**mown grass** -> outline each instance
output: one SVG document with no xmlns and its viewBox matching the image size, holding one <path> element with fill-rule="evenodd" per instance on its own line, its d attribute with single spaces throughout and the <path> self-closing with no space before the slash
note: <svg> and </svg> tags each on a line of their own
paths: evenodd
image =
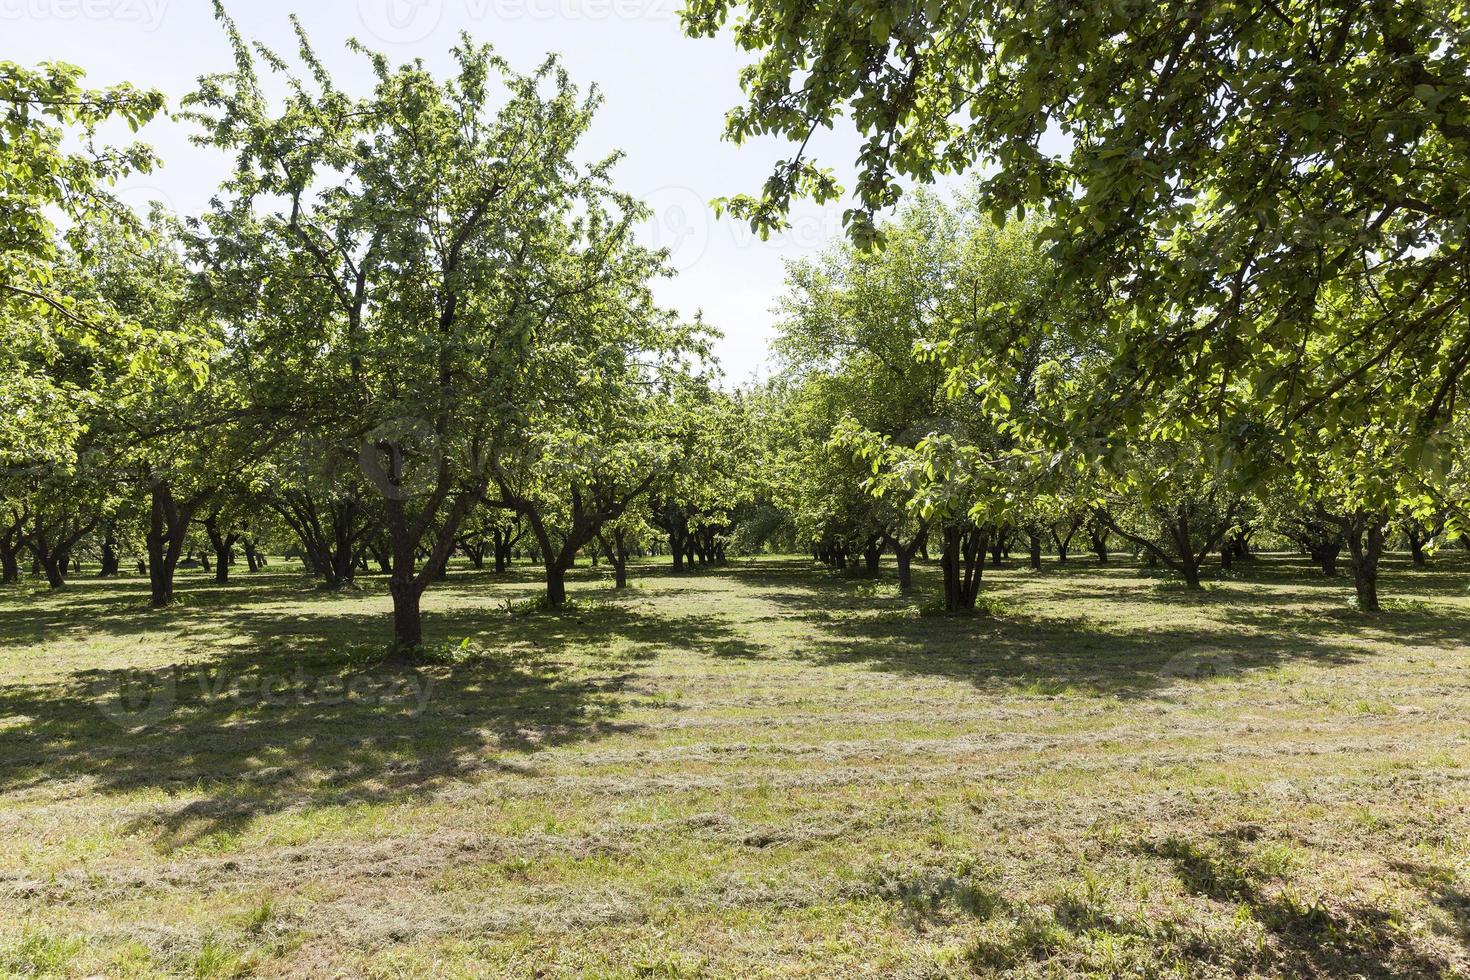
<svg viewBox="0 0 1470 980">
<path fill-rule="evenodd" d="M 0 594 L 0 976 L 1115 976 L 1470 976 L 1470 565 L 1445 555 L 1428 572 L 1389 562 L 1386 613 L 1368 618 L 1350 609 L 1348 584 L 1317 579 L 1295 558 L 1261 557 L 1195 596 L 1126 563 L 988 571 L 986 615 L 953 618 L 926 607 L 934 571 L 921 569 L 920 598 L 901 598 L 890 580 L 834 577 L 798 559 L 762 558 L 687 577 L 646 562 L 624 594 L 584 567 L 565 613 L 537 611 L 535 574 L 455 571 L 426 600 L 434 660 L 413 671 L 381 665 L 388 601 L 379 581 L 345 594 L 321 593 L 290 569 L 245 576 L 223 588 L 190 576 L 175 609 L 149 612 L 143 582 L 79 580 L 58 595 L 28 586 Z"/>
</svg>

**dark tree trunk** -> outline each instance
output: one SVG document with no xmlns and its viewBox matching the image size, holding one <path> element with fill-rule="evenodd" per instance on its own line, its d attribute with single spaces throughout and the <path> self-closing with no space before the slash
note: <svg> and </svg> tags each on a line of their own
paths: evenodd
<svg viewBox="0 0 1470 980">
<path fill-rule="evenodd" d="M 1412 562 L 1416 568 L 1423 568 L 1427 566 L 1428 557 L 1426 551 L 1426 547 L 1431 537 L 1418 526 L 1412 525 L 1406 531 L 1407 542 L 1410 550 Z"/>
<path fill-rule="evenodd" d="M 614 568 L 615 589 L 626 589 L 628 582 L 627 572 L 628 544 L 626 533 L 619 527 L 610 535 L 599 534 L 599 539 L 605 552 Z"/>
<path fill-rule="evenodd" d="M 0 551 L 0 581 L 7 585 L 17 583 L 20 577 L 17 551 L 11 547 L 2 547 Z"/>
<path fill-rule="evenodd" d="M 1310 548 L 1311 557 L 1318 565 L 1324 577 L 1335 577 L 1338 573 L 1338 560 L 1342 546 L 1340 540 L 1329 543 L 1325 542 L 1319 542 Z"/>
<path fill-rule="evenodd" d="M 423 641 L 420 602 L 422 591 L 413 581 L 405 581 L 395 577 L 389 585 L 393 603 L 393 633 L 395 650 L 399 656 L 408 656 L 422 646 Z"/>
<path fill-rule="evenodd" d="M 966 524 L 955 524 L 943 528 L 943 547 L 940 561 L 944 585 L 944 607 L 948 612 L 974 608 L 982 576 L 989 529 Z"/>
<path fill-rule="evenodd" d="M 1380 606 L 1377 591 L 1378 567 L 1384 544 L 1384 525 L 1374 517 L 1368 516 L 1359 520 L 1356 527 L 1347 535 L 1356 594 L 1359 610 L 1366 612 L 1379 612 Z"/>
<path fill-rule="evenodd" d="M 117 548 L 117 542 L 113 528 L 109 526 L 103 536 L 101 547 L 100 565 L 99 576 L 104 578 L 116 576 L 120 569 L 120 555 Z"/>
<path fill-rule="evenodd" d="M 199 503 L 199 499 L 177 501 L 165 481 L 158 481 L 152 486 L 149 530 L 146 535 L 150 581 L 151 605 L 156 608 L 167 606 L 174 599 L 174 575 L 184 544 L 188 525 Z"/>
<path fill-rule="evenodd" d="M 1099 564 L 1107 564 L 1109 560 L 1109 552 L 1108 543 L 1109 531 L 1105 528 L 1094 528 L 1089 533 L 1092 549 L 1098 559 Z"/>
<path fill-rule="evenodd" d="M 1042 567 L 1042 544 L 1040 534 L 1035 530 L 1028 530 L 1029 560 L 1030 566 L 1033 571 L 1040 571 Z"/>
<path fill-rule="evenodd" d="M 566 566 L 560 561 L 552 560 L 545 563 L 546 583 L 546 597 L 548 605 L 554 608 L 561 608 L 566 602 L 566 589 L 565 582 Z"/>
<path fill-rule="evenodd" d="M 998 568 L 1009 555 L 1009 542 L 1010 532 L 1008 528 L 1001 528 L 996 531 L 990 543 L 991 563 Z"/>
<path fill-rule="evenodd" d="M 219 515 L 217 509 L 202 521 L 215 556 L 214 573 L 216 584 L 227 584 L 232 550 L 239 536 L 235 533 L 224 533 L 219 526 Z M 205 570 L 210 570 L 206 561 Z"/>
<path fill-rule="evenodd" d="M 247 565 L 247 570 L 252 573 L 259 571 L 260 565 L 255 544 L 253 538 L 246 537 L 243 543 L 243 549 L 245 554 Z"/>
<path fill-rule="evenodd" d="M 1181 561 L 1177 569 L 1180 573 L 1189 589 L 1199 591 L 1202 587 L 1198 565 L 1192 561 Z"/>
<path fill-rule="evenodd" d="M 898 581 L 900 592 L 909 592 L 912 587 L 912 570 L 911 565 L 913 554 L 912 550 L 899 548 L 894 551 L 897 565 Z"/>
<path fill-rule="evenodd" d="M 865 569 L 868 574 L 876 576 L 879 572 L 882 545 L 880 540 L 874 539 L 867 543 L 864 549 L 864 555 Z"/>
<path fill-rule="evenodd" d="M 66 585 L 65 573 L 66 555 L 58 555 L 53 552 L 39 557 L 49 586 L 55 590 Z"/>
<path fill-rule="evenodd" d="M 1064 535 L 1054 524 L 1051 528 L 1050 532 L 1057 551 L 1057 559 L 1059 563 L 1067 563 L 1069 555 L 1070 544 L 1081 526 L 1081 520 L 1073 519 L 1067 527 Z"/>
</svg>

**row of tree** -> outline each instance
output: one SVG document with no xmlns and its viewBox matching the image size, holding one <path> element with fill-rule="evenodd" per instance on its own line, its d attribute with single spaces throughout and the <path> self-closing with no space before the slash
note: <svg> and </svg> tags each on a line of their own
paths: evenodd
<svg viewBox="0 0 1470 980">
<path fill-rule="evenodd" d="M 1414 392 L 1424 373 L 1403 359 L 1387 359 L 1368 376 L 1382 396 L 1350 404 L 1331 400 L 1286 425 L 1246 376 L 1218 375 L 1206 386 L 1185 374 L 1160 390 L 1117 390 L 1116 362 L 1132 328 L 1116 299 L 1074 284 L 1035 220 L 994 225 L 973 194 L 951 205 L 922 192 L 893 221 L 878 227 L 886 247 L 875 251 L 846 244 L 791 269 L 778 348 L 786 369 L 771 390 L 773 492 L 815 554 L 837 566 L 862 553 L 871 568 L 883 549 L 895 554 L 901 587 L 909 587 L 913 555 L 933 550 L 943 570 L 946 608 L 973 607 L 986 563 L 1023 544 L 1035 566 L 1047 550 L 1065 560 L 1078 534 L 1106 561 L 1109 538 L 1199 589 L 1204 563 L 1248 557 L 1252 538 L 1294 543 L 1331 575 L 1345 551 L 1361 609 L 1377 610 L 1377 566 L 1395 529 L 1422 563 L 1428 548 L 1465 540 L 1470 428 L 1457 416 L 1428 443 L 1415 439 Z M 1337 384 L 1341 351 L 1310 343 L 1293 367 L 1303 390 L 1322 390 Z M 1321 315 L 1340 318 L 1336 336 L 1352 336 L 1377 313 L 1371 293 L 1343 289 L 1332 294 Z"/>
<path fill-rule="evenodd" d="M 1101 558 L 1112 539 L 1197 588 L 1204 562 L 1238 560 L 1265 534 L 1293 540 L 1327 571 L 1345 550 L 1361 609 L 1377 609 L 1377 565 L 1394 527 L 1416 553 L 1464 537 L 1470 432 L 1455 399 L 1470 353 L 1463 303 L 1464 87 L 1457 44 L 1417 10 L 1375 9 L 1372 29 L 1329 10 L 1291 30 L 1233 7 L 1193 19 L 1097 6 L 959 8 L 943 33 L 972 37 L 983 65 L 914 31 L 946 11 L 853 10 L 815 21 L 781 1 L 752 4 L 736 41 L 766 54 L 746 77 L 752 107 L 730 117 L 735 139 L 770 129 L 796 137 L 849 104 L 868 133 L 850 242 L 789 270 L 775 380 L 731 395 L 713 384 L 708 330 L 654 304 L 651 288 L 668 264 L 631 234 L 646 210 L 611 183 L 615 158 L 579 164 L 578 145 L 597 109 L 552 59 L 525 75 L 465 37 L 445 80 L 357 47 L 374 72 L 366 95 L 341 90 L 300 30 L 293 60 L 244 40 L 221 11 L 234 68 L 202 79 L 178 114 L 234 165 L 204 214 L 132 216 L 107 194 L 108 183 L 154 164 L 146 148 L 97 148 L 92 136 L 109 119 L 140 125 L 163 108 L 155 92 L 83 89 L 73 68 L 0 65 L 6 227 L 1 229 L 0 554 L 9 580 L 26 554 L 58 585 L 85 548 L 111 573 L 136 549 L 157 606 L 172 601 L 174 570 L 196 552 L 224 577 L 238 549 L 248 566 L 287 540 L 311 573 L 338 588 L 374 565 L 389 581 L 398 649 L 421 645 L 420 599 L 457 551 L 477 564 L 532 553 L 545 570 L 548 603 L 565 601 L 565 575 L 579 554 L 605 554 L 622 583 L 628 556 L 664 541 L 675 565 L 720 560 L 730 548 L 798 547 L 835 566 L 892 553 L 907 590 L 916 556 L 938 555 L 947 609 L 973 607 L 986 565 L 1024 542 L 1033 563 L 1084 536 Z M 792 195 L 836 196 L 831 176 L 797 156 L 774 174 L 762 196 L 727 202 L 763 230 L 779 224 Z M 1000 167 L 951 204 L 921 191 L 886 224 L 875 215 L 899 201 L 898 174 L 925 180 L 989 155 Z M 701 0 L 686 12 L 693 33 L 714 31 L 733 6 Z M 1064 153 L 1042 154 L 1038 140 L 1050 117 L 1070 119 Z M 944 101 L 978 78 L 989 86 L 952 119 Z M 1228 80 L 1229 110 L 1202 93 L 1201 71 Z M 1300 85 L 1304 66 L 1363 75 Z M 1246 41 L 1287 60 L 1239 59 Z M 793 90 L 791 50 L 810 67 Z M 1058 63 L 1082 57 L 1085 79 Z"/>
<path fill-rule="evenodd" d="M 181 109 L 202 144 L 224 151 L 235 165 L 205 214 L 131 216 L 106 194 L 106 183 L 152 162 L 146 150 L 68 153 L 68 142 L 118 114 L 140 124 L 160 107 L 157 98 L 130 90 L 85 91 L 70 70 L 3 67 L 8 194 L 29 221 L 8 229 L 0 318 L 7 360 L 1 550 L 7 580 L 16 578 L 24 550 L 59 587 L 82 547 L 95 550 L 108 574 L 137 541 L 156 607 L 172 602 L 176 567 L 195 550 L 224 579 L 238 547 L 255 568 L 261 542 L 289 536 L 308 568 L 333 587 L 350 583 L 371 557 L 389 578 L 396 648 L 409 652 L 422 644 L 420 599 L 455 550 L 502 564 L 517 545 L 544 564 L 548 602 L 565 601 L 565 574 L 579 552 L 599 546 L 625 580 L 626 557 L 662 525 L 680 561 L 723 552 L 712 530 L 725 520 L 724 493 L 741 478 L 728 436 L 738 403 L 711 384 L 706 329 L 654 304 L 650 285 L 668 272 L 664 254 L 639 246 L 633 232 L 647 212 L 610 182 L 616 157 L 583 164 L 575 156 L 598 102 L 579 93 L 553 58 L 524 75 L 466 37 L 456 49 L 453 77 L 436 80 L 418 62 L 398 67 L 362 48 L 376 79 L 370 93 L 352 96 L 338 87 L 301 30 L 295 63 L 242 38 L 221 11 L 236 57 L 232 71 L 205 77 Z M 11 195 L 9 178 L 34 181 L 33 196 Z M 64 233 L 50 223 L 55 208 L 72 219 Z M 11 159 L 11 143 L 32 157 Z"/>
</svg>

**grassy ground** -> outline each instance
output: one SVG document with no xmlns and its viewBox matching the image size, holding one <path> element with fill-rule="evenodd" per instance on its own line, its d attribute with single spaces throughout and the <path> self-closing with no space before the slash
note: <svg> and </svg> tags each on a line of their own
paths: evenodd
<svg viewBox="0 0 1470 980">
<path fill-rule="evenodd" d="M 567 613 L 534 611 L 534 575 L 455 572 L 425 600 L 441 662 L 412 673 L 378 666 L 389 604 L 380 585 L 333 596 L 282 569 L 217 588 L 194 576 L 181 583 L 181 607 L 150 613 L 141 581 L 78 581 L 58 596 L 21 588 L 0 596 L 0 975 L 593 976 L 1470 976 L 1470 566 L 1448 555 L 1429 573 L 1390 563 L 1385 614 L 1365 619 L 1347 606 L 1348 583 L 1316 580 L 1294 559 L 1261 558 L 1199 597 L 1124 564 L 988 572 L 985 614 L 946 618 L 899 597 L 891 581 L 835 578 L 793 558 L 741 561 L 716 574 L 680 577 L 648 564 L 621 595 L 583 569 Z"/>
</svg>

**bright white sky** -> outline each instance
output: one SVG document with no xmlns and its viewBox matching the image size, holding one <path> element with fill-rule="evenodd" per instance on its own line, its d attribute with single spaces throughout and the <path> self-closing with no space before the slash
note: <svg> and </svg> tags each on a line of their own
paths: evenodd
<svg viewBox="0 0 1470 980">
<path fill-rule="evenodd" d="M 436 69 L 448 71 L 448 49 L 461 30 L 490 43 L 519 70 L 532 70 L 548 52 L 559 52 L 580 87 L 597 82 L 606 99 L 583 154 L 588 161 L 620 148 L 627 154 L 617 173 L 620 187 L 645 199 L 656 213 L 645 233 L 649 242 L 671 248 L 679 277 L 660 286 L 660 301 L 690 315 L 699 310 L 726 335 L 718 351 L 730 384 L 765 370 L 766 349 L 772 334 L 771 306 L 783 287 L 783 260 L 813 254 L 841 235 L 841 205 L 797 207 L 789 232 L 762 243 L 744 224 L 714 217 L 705 204 L 717 196 L 758 190 L 772 162 L 791 152 L 774 141 L 739 148 L 720 139 L 725 112 L 741 100 L 736 75 L 744 59 L 728 39 L 692 40 L 682 34 L 677 16 L 680 0 L 227 0 L 227 8 L 247 37 L 263 41 L 283 54 L 295 53 L 287 15 L 295 11 L 344 89 L 366 91 L 369 75 L 361 60 L 342 45 L 353 35 L 397 61 L 420 58 Z M 92 85 L 126 81 L 164 91 L 173 107 L 202 74 L 227 69 L 231 54 L 206 0 L 0 0 L 0 58 L 26 63 L 58 59 L 83 66 Z M 189 126 L 158 119 L 139 134 L 163 157 L 163 169 L 124 184 L 125 199 L 144 210 L 153 198 L 184 214 L 200 212 L 226 171 L 224 159 L 188 144 Z M 849 132 L 816 144 L 819 156 L 841 174 L 854 156 L 857 139 Z"/>
</svg>

